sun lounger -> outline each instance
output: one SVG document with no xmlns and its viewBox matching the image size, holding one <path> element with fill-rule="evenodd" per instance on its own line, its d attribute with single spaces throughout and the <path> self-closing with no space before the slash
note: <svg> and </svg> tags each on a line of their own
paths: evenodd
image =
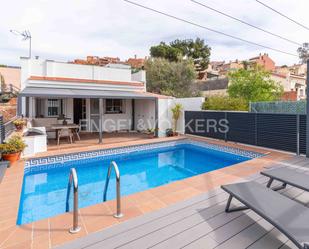
<svg viewBox="0 0 309 249">
<path fill-rule="evenodd" d="M 309 209 L 303 205 L 286 197 L 286 196 L 280 194 L 255 182 L 244 182 L 221 186 L 223 190 L 230 194 L 225 211 L 228 212 L 243 210 L 248 208 L 255 212 L 270 223 L 285 235 L 300 249 L 309 249 Z M 246 206 L 244 207 L 229 208 L 233 197 Z"/>
<path fill-rule="evenodd" d="M 290 185 L 303 190 L 308 191 L 309 191 L 309 175 L 302 173 L 290 168 L 284 167 L 280 167 L 282 168 L 278 168 L 262 171 L 261 174 L 270 178 L 267 184 L 267 186 L 269 189 L 274 180 L 276 180 L 282 182 L 282 186 L 275 188 L 273 188 L 273 190 L 277 190 L 282 189 L 286 187 L 286 185 Z"/>
</svg>

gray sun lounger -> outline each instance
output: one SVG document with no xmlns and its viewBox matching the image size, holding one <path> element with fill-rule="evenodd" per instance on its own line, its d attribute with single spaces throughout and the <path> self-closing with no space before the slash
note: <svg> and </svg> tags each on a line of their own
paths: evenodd
<svg viewBox="0 0 309 249">
<path fill-rule="evenodd" d="M 270 188 L 274 180 L 276 180 L 282 182 L 282 186 L 277 187 L 275 188 L 271 188 L 274 190 L 278 190 L 282 189 L 286 187 L 286 185 L 290 185 L 303 190 L 305 191 L 309 191 L 309 175 L 302 173 L 290 168 L 284 167 L 280 167 L 282 168 L 278 168 L 262 171 L 261 174 L 265 176 L 270 178 L 267 184 L 267 187 Z"/>
<path fill-rule="evenodd" d="M 230 212 L 242 210 L 246 209 L 250 209 L 255 212 L 270 223 L 285 235 L 300 249 L 309 249 L 309 208 L 278 193 L 255 182 L 244 182 L 233 184 L 220 186 L 223 190 L 230 194 L 225 211 Z M 246 206 L 240 207 L 229 208 L 233 197 Z"/>
</svg>

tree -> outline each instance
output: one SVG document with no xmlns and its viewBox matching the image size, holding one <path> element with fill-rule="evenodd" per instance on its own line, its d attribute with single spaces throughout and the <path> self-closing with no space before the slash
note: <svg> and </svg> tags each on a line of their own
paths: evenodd
<svg viewBox="0 0 309 249">
<path fill-rule="evenodd" d="M 283 87 L 274 81 L 270 78 L 270 74 L 271 73 L 258 66 L 256 67 L 245 70 L 246 69 L 240 69 L 229 73 L 228 78 L 229 76 L 230 83 L 228 89 L 228 93 L 230 97 L 235 98 L 241 98 L 248 102 L 265 101 L 272 101 L 280 99 L 283 93 Z"/>
<path fill-rule="evenodd" d="M 193 59 L 195 65 L 197 66 L 198 70 L 204 70 L 208 67 L 211 48 L 205 44 L 204 40 L 199 38 L 194 39 L 196 40 L 189 39 L 183 40 L 177 39 L 169 43 L 169 45 L 163 42 L 156 46 L 152 46 L 150 49 L 150 53 L 152 57 L 160 58 L 164 58 L 172 62 L 179 61 L 183 59 Z"/>
<path fill-rule="evenodd" d="M 225 110 L 236 111 L 248 111 L 248 102 L 241 98 L 232 98 L 228 96 L 220 95 L 213 95 L 215 96 L 210 96 L 206 98 L 204 104 L 203 102 L 202 109 L 205 110 L 222 110 L 227 111 Z"/>
<path fill-rule="evenodd" d="M 299 47 L 297 50 L 301 63 L 306 63 L 309 58 L 309 43 L 303 43 L 302 47 Z"/>
<path fill-rule="evenodd" d="M 183 60 L 176 62 L 171 62 L 166 59 L 160 58 L 151 58 L 146 61 L 145 65 L 147 81 L 147 91 L 160 94 L 169 95 L 176 97 L 186 97 L 199 96 L 199 91 L 197 90 L 197 86 L 195 82 L 196 76 L 195 68 L 192 60 Z"/>
<path fill-rule="evenodd" d="M 0 91 L 1 89 L 0 93 L 1 91 L 2 93 L 6 91 L 6 85 L 5 80 L 2 74 L 0 74 Z"/>
<path fill-rule="evenodd" d="M 172 47 L 168 45 L 163 42 L 160 43 L 160 44 L 156 46 L 152 46 L 150 49 L 150 53 L 152 57 L 159 58 L 164 58 L 172 62 L 180 61 L 178 60 L 181 59 L 182 55 L 182 51 L 180 49 Z"/>
</svg>

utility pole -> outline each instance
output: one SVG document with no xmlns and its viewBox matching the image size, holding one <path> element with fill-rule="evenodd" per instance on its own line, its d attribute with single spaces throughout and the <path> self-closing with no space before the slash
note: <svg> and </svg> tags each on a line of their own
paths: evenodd
<svg viewBox="0 0 309 249">
<path fill-rule="evenodd" d="M 307 61 L 307 70 L 306 87 L 306 157 L 308 157 L 309 159 L 309 58 Z"/>
</svg>

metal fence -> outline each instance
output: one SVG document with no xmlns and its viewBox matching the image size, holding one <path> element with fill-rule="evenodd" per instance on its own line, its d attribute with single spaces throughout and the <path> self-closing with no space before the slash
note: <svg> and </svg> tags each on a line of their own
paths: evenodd
<svg viewBox="0 0 309 249">
<path fill-rule="evenodd" d="M 3 143 L 3 142 L 5 138 L 5 133 L 3 121 L 3 116 L 0 116 L 0 144 Z"/>
<path fill-rule="evenodd" d="M 5 139 L 11 135 L 15 130 L 15 127 L 14 122 L 17 118 L 16 115 L 15 117 L 8 121 L 9 122 L 4 123 L 4 135 Z"/>
<path fill-rule="evenodd" d="M 251 113 L 245 112 L 191 111 L 185 111 L 185 133 L 195 135 L 220 139 L 237 142 L 293 152 L 298 154 L 306 152 L 306 115 L 290 114 Z M 228 132 L 220 132 L 220 123 L 222 120 L 226 120 L 228 125 Z M 217 126 L 212 125 L 216 123 Z"/>
<path fill-rule="evenodd" d="M 306 101 L 302 100 L 303 101 L 284 101 L 264 102 L 251 102 L 249 106 L 249 112 L 260 113 L 275 113 L 296 114 L 306 114 Z"/>
</svg>

